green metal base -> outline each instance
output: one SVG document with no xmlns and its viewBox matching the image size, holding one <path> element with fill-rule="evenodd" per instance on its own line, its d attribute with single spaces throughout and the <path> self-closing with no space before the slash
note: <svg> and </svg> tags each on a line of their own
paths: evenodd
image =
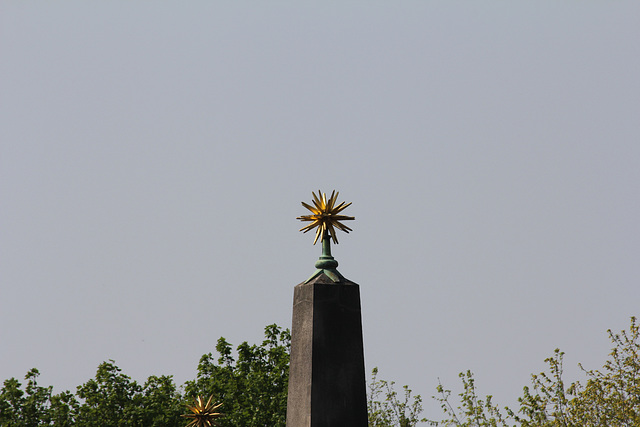
<svg viewBox="0 0 640 427">
<path fill-rule="evenodd" d="M 346 281 L 346 280 L 337 270 L 333 269 L 317 269 L 315 273 L 303 283 L 308 283 L 320 275 L 324 274 L 334 282 L 337 283 L 342 283 Z"/>
<path fill-rule="evenodd" d="M 338 261 L 334 259 L 331 253 L 330 242 L 329 235 L 324 235 L 322 242 L 322 254 L 314 265 L 317 269 L 315 273 L 303 283 L 308 283 L 319 275 L 324 273 L 329 278 L 336 283 L 344 282 L 346 279 L 337 271 Z"/>
</svg>

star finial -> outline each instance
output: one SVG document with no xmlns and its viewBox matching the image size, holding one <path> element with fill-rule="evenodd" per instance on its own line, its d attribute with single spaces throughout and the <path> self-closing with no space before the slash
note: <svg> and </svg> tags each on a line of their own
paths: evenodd
<svg viewBox="0 0 640 427">
<path fill-rule="evenodd" d="M 208 427 L 217 426 L 215 419 L 223 416 L 223 414 L 216 412 L 216 409 L 220 407 L 222 403 L 216 404 L 212 403 L 212 395 L 205 404 L 203 397 L 199 396 L 194 399 L 194 405 L 187 405 L 187 408 L 193 412 L 187 415 L 182 415 L 183 417 L 192 419 L 191 420 L 186 427 Z"/>
<path fill-rule="evenodd" d="M 337 197 L 339 193 L 334 190 L 328 200 L 325 194 L 319 190 L 317 196 L 312 191 L 313 201 L 313 206 L 302 201 L 303 206 L 312 212 L 312 215 L 305 215 L 295 218 L 299 220 L 311 222 L 312 223 L 300 229 L 304 233 L 317 227 L 314 243 L 314 246 L 320 237 L 321 242 L 325 237 L 330 237 L 338 245 L 338 241 L 336 235 L 336 228 L 347 233 L 353 230 L 340 222 L 348 220 L 353 220 L 356 218 L 338 214 L 352 204 L 343 202 L 336 206 Z"/>
</svg>

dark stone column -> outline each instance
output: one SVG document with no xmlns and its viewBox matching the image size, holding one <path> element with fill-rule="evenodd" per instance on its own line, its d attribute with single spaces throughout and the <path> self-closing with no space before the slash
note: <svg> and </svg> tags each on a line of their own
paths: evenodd
<svg viewBox="0 0 640 427">
<path fill-rule="evenodd" d="M 294 288 L 291 354 L 287 415 L 287 427 L 367 427 L 366 389 L 359 286 L 345 279 L 335 283 L 324 274 L 320 274 L 308 283 L 301 283 Z"/>
</svg>

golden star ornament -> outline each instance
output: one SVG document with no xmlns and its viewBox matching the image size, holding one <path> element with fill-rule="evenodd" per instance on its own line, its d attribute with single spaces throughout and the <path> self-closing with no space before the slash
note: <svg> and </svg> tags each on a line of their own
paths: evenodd
<svg viewBox="0 0 640 427">
<path fill-rule="evenodd" d="M 313 206 L 302 201 L 303 206 L 313 213 L 310 215 L 305 215 L 295 218 L 304 222 L 312 222 L 299 230 L 305 233 L 317 227 L 314 243 L 314 246 L 320 237 L 321 242 L 325 236 L 329 236 L 338 245 L 338 241 L 336 235 L 336 228 L 347 233 L 353 230 L 340 222 L 348 220 L 353 220 L 356 218 L 338 214 L 352 204 L 343 202 L 336 205 L 337 198 L 339 193 L 334 190 L 327 200 L 326 194 L 319 191 L 317 196 L 312 191 L 313 201 Z"/>
<path fill-rule="evenodd" d="M 212 395 L 205 404 L 203 397 L 199 396 L 194 399 L 194 405 L 187 405 L 187 408 L 193 412 L 187 415 L 182 415 L 183 417 L 192 419 L 187 425 L 186 427 L 208 427 L 217 426 L 215 419 L 224 416 L 215 410 L 223 404 L 218 402 L 218 404 L 212 403 Z"/>
</svg>

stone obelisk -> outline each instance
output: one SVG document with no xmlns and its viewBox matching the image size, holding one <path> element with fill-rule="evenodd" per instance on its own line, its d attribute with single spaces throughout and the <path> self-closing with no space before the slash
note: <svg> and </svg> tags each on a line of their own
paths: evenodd
<svg viewBox="0 0 640 427">
<path fill-rule="evenodd" d="M 338 263 L 331 255 L 331 238 L 336 244 L 335 228 L 348 232 L 352 230 L 339 222 L 355 218 L 337 214 L 351 204 L 335 204 L 338 194 L 334 192 L 328 200 L 325 194 L 314 195 L 314 206 L 302 204 L 314 214 L 297 218 L 311 223 L 300 231 L 307 231 L 318 226 L 316 241 L 321 237 L 322 255 L 316 263 L 316 272 L 308 280 L 294 287 L 291 353 L 287 413 L 287 427 L 368 427 L 363 343 L 359 286 L 343 277 L 337 270 Z"/>
</svg>

